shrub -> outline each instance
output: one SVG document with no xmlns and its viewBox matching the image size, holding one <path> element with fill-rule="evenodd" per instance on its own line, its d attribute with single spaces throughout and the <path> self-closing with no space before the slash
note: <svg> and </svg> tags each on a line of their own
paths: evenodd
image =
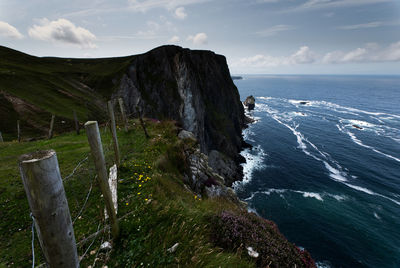
<svg viewBox="0 0 400 268">
<path fill-rule="evenodd" d="M 238 252 L 249 257 L 247 253 L 247 247 L 251 247 L 260 254 L 255 260 L 258 267 L 316 267 L 316 266 L 309 253 L 298 248 L 294 245 L 287 241 L 285 237 L 281 234 L 273 222 L 263 219 L 252 213 L 242 212 L 238 214 L 228 211 L 224 211 L 219 214 L 212 217 L 211 222 L 212 229 L 211 238 L 215 245 Z"/>
</svg>

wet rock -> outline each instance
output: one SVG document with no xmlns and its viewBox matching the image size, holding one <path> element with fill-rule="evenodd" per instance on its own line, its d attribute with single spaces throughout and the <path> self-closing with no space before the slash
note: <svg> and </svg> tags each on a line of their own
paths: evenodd
<svg viewBox="0 0 400 268">
<path fill-rule="evenodd" d="M 248 96 L 244 102 L 244 104 L 247 108 L 249 111 L 254 109 L 255 107 L 255 98 L 251 95 L 249 96 Z"/>
</svg>

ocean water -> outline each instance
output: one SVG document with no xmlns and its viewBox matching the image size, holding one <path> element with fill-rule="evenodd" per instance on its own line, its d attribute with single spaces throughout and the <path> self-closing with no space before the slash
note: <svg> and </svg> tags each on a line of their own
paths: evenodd
<svg viewBox="0 0 400 268">
<path fill-rule="evenodd" d="M 277 223 L 280 230 L 291 242 L 309 251 L 320 267 L 400 267 L 400 76 L 245 76 L 243 80 L 234 80 L 243 101 L 249 95 L 256 96 L 256 108 L 249 114 L 258 121 L 244 131 L 245 140 L 253 145 L 253 149 L 241 152 L 248 162 L 244 165 L 245 179 L 234 186 L 240 198 L 248 202 L 250 210 Z"/>
</svg>

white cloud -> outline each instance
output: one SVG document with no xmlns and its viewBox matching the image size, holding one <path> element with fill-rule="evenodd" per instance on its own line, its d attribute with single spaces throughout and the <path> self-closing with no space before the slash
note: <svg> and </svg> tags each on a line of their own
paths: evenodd
<svg viewBox="0 0 400 268">
<path fill-rule="evenodd" d="M 184 6 L 201 3 L 208 2 L 212 0 L 128 0 L 129 6 L 131 10 L 136 11 L 145 12 L 151 9 L 158 8 L 165 8 L 169 10 L 172 10 L 180 6 Z"/>
<path fill-rule="evenodd" d="M 23 37 L 23 35 L 14 27 L 6 22 L 0 21 L 0 36 L 17 39 L 22 39 Z"/>
<path fill-rule="evenodd" d="M 374 43 L 366 44 L 365 47 L 355 49 L 347 52 L 339 51 L 335 51 L 327 53 L 322 59 L 322 63 L 344 63 L 367 62 L 387 62 L 400 61 L 400 41 L 392 44 L 385 48 L 382 48 L 378 45 Z"/>
<path fill-rule="evenodd" d="M 265 37 L 276 35 L 277 33 L 281 32 L 296 29 L 292 26 L 288 25 L 283 25 L 283 24 L 281 25 L 276 25 L 266 29 L 256 32 L 257 35 Z"/>
<path fill-rule="evenodd" d="M 288 59 L 290 64 L 307 64 L 315 62 L 317 58 L 316 54 L 310 50 L 311 49 L 307 46 L 302 46 L 298 51 L 291 55 Z"/>
<path fill-rule="evenodd" d="M 316 54 L 310 50 L 309 46 L 302 46 L 293 54 L 288 56 L 276 57 L 268 55 L 263 55 L 261 54 L 250 57 L 240 59 L 238 62 L 233 63 L 234 67 L 238 66 L 243 67 L 273 67 L 285 65 L 290 65 L 307 64 L 314 63 L 317 59 Z"/>
<path fill-rule="evenodd" d="M 208 43 L 208 36 L 204 33 L 199 33 L 194 36 L 190 35 L 191 36 L 188 36 L 187 40 L 193 42 L 194 45 L 203 45 Z"/>
<path fill-rule="evenodd" d="M 180 38 L 178 36 L 174 36 L 167 42 L 174 44 L 179 43 L 180 42 Z"/>
<path fill-rule="evenodd" d="M 338 29 L 347 30 L 353 30 L 369 28 L 374 28 L 379 27 L 385 24 L 381 23 L 383 22 L 377 21 L 376 22 L 372 22 L 361 24 L 350 25 L 342 26 L 338 27 Z"/>
<path fill-rule="evenodd" d="M 185 8 L 183 7 L 178 7 L 175 11 L 175 17 L 179 19 L 184 20 L 187 16 L 187 14 L 185 12 Z"/>
<path fill-rule="evenodd" d="M 319 55 L 315 53 L 307 46 L 302 46 L 294 53 L 288 56 L 279 56 L 281 57 L 259 54 L 254 56 L 242 58 L 236 61 L 232 62 L 232 67 L 241 67 L 258 68 L 273 67 L 306 64 L 335 64 L 358 63 L 389 62 L 400 62 L 400 41 L 395 43 L 391 44 L 386 47 L 382 47 L 375 43 L 369 43 L 362 47 L 347 51 L 334 51 L 327 53 L 324 55 Z"/>
<path fill-rule="evenodd" d="M 393 2 L 393 0 L 308 0 L 308 1 L 296 7 L 290 9 L 286 9 L 285 12 L 302 11 L 321 9 L 341 8 L 348 7 L 356 6 L 369 5 L 383 3 Z"/>
<path fill-rule="evenodd" d="M 40 25 L 35 25 L 31 27 L 28 31 L 30 37 L 40 40 L 48 41 L 52 41 L 70 44 L 76 45 L 82 48 L 95 48 L 97 47 L 94 42 L 96 40 L 96 36 L 88 30 L 84 28 L 75 26 L 72 22 L 66 19 L 61 19 L 50 21 L 45 18 L 41 20 Z"/>
</svg>

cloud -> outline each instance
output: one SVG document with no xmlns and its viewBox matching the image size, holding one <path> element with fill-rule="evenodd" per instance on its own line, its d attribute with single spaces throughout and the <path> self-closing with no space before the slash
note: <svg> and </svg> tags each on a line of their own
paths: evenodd
<svg viewBox="0 0 400 268">
<path fill-rule="evenodd" d="M 178 7 L 175 11 L 174 15 L 175 15 L 176 18 L 183 20 L 187 17 L 187 14 L 185 12 L 185 8 L 183 7 Z"/>
<path fill-rule="evenodd" d="M 184 6 L 212 1 L 213 0 L 128 0 L 129 6 L 131 10 L 136 11 L 145 12 L 152 9 L 159 8 L 165 8 L 169 10 L 172 10 L 180 6 Z"/>
<path fill-rule="evenodd" d="M 342 26 L 338 27 L 338 29 L 347 30 L 353 30 L 369 28 L 374 28 L 379 27 L 385 24 L 381 23 L 383 22 L 377 21 L 375 22 L 371 22 L 362 24 L 358 24 L 352 25 Z"/>
<path fill-rule="evenodd" d="M 357 48 L 346 52 L 340 51 L 335 51 L 327 53 L 322 59 L 322 63 L 330 64 L 341 63 L 352 63 L 375 62 L 389 62 L 400 61 L 400 41 L 389 45 L 389 46 L 382 48 L 377 44 L 373 43 L 366 44 L 363 48 Z"/>
<path fill-rule="evenodd" d="M 394 2 L 391 0 L 309 0 L 304 3 L 300 5 L 293 8 L 286 9 L 284 12 L 304 11 L 322 9 L 343 8 L 348 7 L 359 6 L 376 4 Z"/>
<path fill-rule="evenodd" d="M 276 25 L 266 29 L 256 32 L 257 35 L 265 37 L 276 35 L 277 33 L 281 32 L 295 29 L 294 27 L 289 25 L 285 25 L 281 24 L 282 25 Z"/>
<path fill-rule="evenodd" d="M 285 65 L 290 65 L 307 64 L 314 63 L 317 59 L 317 55 L 313 52 L 312 52 L 308 46 L 302 46 L 294 53 L 288 56 L 278 57 L 267 55 L 263 55 L 261 54 L 250 57 L 240 59 L 239 61 L 233 64 L 234 67 L 238 66 L 245 67 L 273 67 Z"/>
<path fill-rule="evenodd" d="M 192 41 L 194 45 L 203 45 L 208 43 L 208 36 L 204 33 L 199 33 L 194 36 L 190 35 L 189 37 L 188 35 L 187 41 Z"/>
<path fill-rule="evenodd" d="M 14 27 L 6 22 L 0 21 L 0 36 L 16 39 L 22 39 L 23 37 L 23 35 Z"/>
<path fill-rule="evenodd" d="M 82 48 L 95 48 L 97 47 L 94 43 L 96 36 L 88 30 L 81 27 L 77 27 L 70 21 L 66 19 L 61 19 L 50 21 L 45 18 L 41 20 L 40 25 L 35 25 L 31 27 L 28 31 L 29 36 L 36 39 L 46 41 L 51 41 L 76 45 Z"/>
<path fill-rule="evenodd" d="M 178 36 L 174 36 L 167 42 L 174 44 L 179 43 L 180 42 L 180 38 Z"/>
</svg>

